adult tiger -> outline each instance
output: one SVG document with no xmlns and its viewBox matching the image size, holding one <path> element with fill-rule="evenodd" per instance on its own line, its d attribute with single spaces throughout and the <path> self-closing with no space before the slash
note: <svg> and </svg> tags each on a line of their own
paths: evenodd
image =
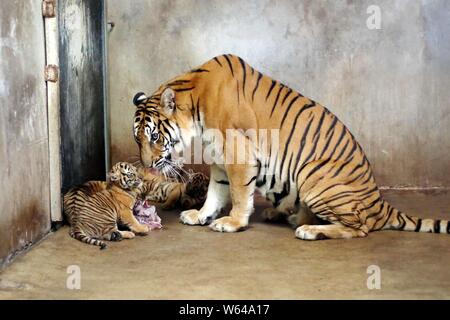
<svg viewBox="0 0 450 320">
<path fill-rule="evenodd" d="M 136 94 L 133 100 L 137 108 L 134 119 L 134 137 L 140 148 L 141 161 L 145 166 L 154 167 L 164 171 L 170 164 L 170 155 L 173 149 L 178 152 L 186 147 L 193 137 L 201 136 L 206 129 L 214 128 L 220 130 L 225 137 L 227 129 L 279 129 L 279 148 L 260 138 L 256 144 L 251 139 L 243 138 L 252 161 L 242 164 L 235 162 L 211 165 L 211 177 L 205 204 L 200 210 L 182 211 L 180 218 L 183 223 L 191 225 L 208 224 L 215 231 L 234 232 L 247 227 L 253 208 L 253 195 L 256 187 L 275 205 L 263 213 L 268 219 L 281 215 L 292 215 L 289 220 L 297 226 L 295 233 L 298 238 L 309 240 L 340 238 L 365 237 L 371 231 L 383 229 L 444 233 L 450 233 L 450 223 L 445 220 L 422 219 L 404 214 L 383 200 L 377 187 L 369 162 L 360 146 L 342 122 L 326 108 L 277 81 L 260 73 L 237 56 L 228 54 L 213 58 L 198 68 L 177 77 L 162 85 L 154 94 L 147 98 L 143 93 Z M 229 200 L 231 194 L 232 210 L 228 216 L 213 220 Z M 231 152 L 232 144 L 225 141 L 223 150 L 224 157 Z M 311 224 L 312 218 L 317 218 L 329 224 Z M 211 142 L 206 137 L 202 137 L 205 143 Z M 268 148 L 261 147 L 266 143 Z"/>
</svg>

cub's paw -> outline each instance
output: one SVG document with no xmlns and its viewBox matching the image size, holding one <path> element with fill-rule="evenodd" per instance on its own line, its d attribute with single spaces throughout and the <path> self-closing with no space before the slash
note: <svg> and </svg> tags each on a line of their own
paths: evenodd
<svg viewBox="0 0 450 320">
<path fill-rule="evenodd" d="M 142 224 L 138 224 L 138 225 L 132 228 L 132 231 L 137 234 L 142 236 L 147 235 L 150 231 L 149 227 L 146 225 Z"/>
<path fill-rule="evenodd" d="M 182 211 L 180 217 L 180 221 L 185 224 L 190 225 L 204 225 L 210 222 L 210 217 L 203 215 L 202 215 L 200 211 L 195 209 L 191 209 L 191 210 Z"/>
<path fill-rule="evenodd" d="M 274 208 L 272 207 L 268 207 L 262 211 L 262 217 L 267 221 L 280 221 L 283 217 L 284 219 L 284 214 L 283 214 Z"/>
<path fill-rule="evenodd" d="M 122 235 L 119 231 L 115 231 L 111 233 L 110 238 L 109 240 L 112 241 L 121 241 L 123 239 Z"/>
<path fill-rule="evenodd" d="M 135 235 L 133 232 L 129 231 L 119 231 L 123 239 L 132 239 L 136 236 Z"/>
<path fill-rule="evenodd" d="M 241 230 L 245 228 L 246 226 L 247 225 L 242 225 L 242 223 L 237 219 L 230 216 L 226 216 L 221 218 L 220 218 L 213 221 L 209 226 L 212 230 L 220 232 L 236 232 Z"/>
</svg>

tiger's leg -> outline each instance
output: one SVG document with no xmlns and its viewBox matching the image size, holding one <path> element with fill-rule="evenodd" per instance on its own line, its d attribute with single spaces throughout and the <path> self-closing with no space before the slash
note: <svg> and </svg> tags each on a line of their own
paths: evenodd
<svg viewBox="0 0 450 320">
<path fill-rule="evenodd" d="M 209 183 L 206 200 L 203 206 L 200 210 L 192 209 L 183 211 L 180 216 L 180 219 L 182 223 L 190 225 L 204 225 L 211 222 L 229 202 L 229 183 L 226 173 L 216 165 L 211 165 L 211 177 Z"/>
<path fill-rule="evenodd" d="M 370 228 L 365 224 L 367 213 L 365 212 L 364 205 L 358 193 L 351 187 L 346 186 L 344 190 L 339 193 L 326 197 L 322 197 L 318 200 L 306 202 L 312 213 L 321 219 L 332 223 L 328 225 L 315 225 L 305 224 L 297 228 L 295 232 L 296 237 L 305 240 L 340 239 L 345 239 L 361 237 L 367 237 Z"/>
<path fill-rule="evenodd" d="M 121 210 L 119 218 L 120 222 L 127 226 L 131 231 L 133 233 L 141 235 L 145 235 L 148 234 L 149 230 L 148 226 L 143 224 L 140 224 L 136 219 L 133 214 L 132 210 L 128 209 L 126 210 Z M 132 237 L 132 235 L 128 233 L 128 236 Z M 122 235 L 123 237 L 123 232 Z"/>
<path fill-rule="evenodd" d="M 119 231 L 121 230 L 118 231 L 123 239 L 133 239 L 135 237 L 135 233 L 134 233 L 131 231 Z"/>
<path fill-rule="evenodd" d="M 345 226 L 341 224 L 319 225 L 312 225 L 304 224 L 296 229 L 295 234 L 297 238 L 305 240 L 312 240 L 335 239 L 347 239 L 361 237 L 366 237 L 367 233 L 360 229 L 357 229 Z"/>
<path fill-rule="evenodd" d="M 229 215 L 218 219 L 211 223 L 210 228 L 215 231 L 224 232 L 235 232 L 245 228 L 248 224 L 250 215 L 253 213 L 255 183 L 258 172 L 257 166 L 250 164 L 232 164 L 226 166 L 227 175 L 229 176 L 232 205 L 232 209 Z"/>
<path fill-rule="evenodd" d="M 117 241 L 115 242 L 121 241 L 124 239 L 131 239 L 135 237 L 135 235 L 133 232 L 129 231 L 122 231 L 117 229 L 103 236 L 104 241 L 105 240 L 112 241 Z"/>
</svg>

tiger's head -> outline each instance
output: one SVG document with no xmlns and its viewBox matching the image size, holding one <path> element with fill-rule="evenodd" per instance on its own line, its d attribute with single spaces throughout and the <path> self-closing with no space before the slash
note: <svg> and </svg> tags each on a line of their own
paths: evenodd
<svg viewBox="0 0 450 320">
<path fill-rule="evenodd" d="M 117 162 L 108 173 L 108 178 L 109 182 L 125 190 L 132 190 L 141 187 L 143 182 L 141 178 L 138 173 L 137 168 L 131 164 L 126 162 Z"/>
<path fill-rule="evenodd" d="M 161 86 L 152 96 L 148 97 L 141 91 L 134 96 L 133 103 L 137 107 L 134 118 L 133 129 L 134 138 L 139 147 L 141 163 L 148 168 L 153 168 L 165 174 L 169 174 L 173 171 L 174 163 L 172 158 L 175 153 L 181 153 L 194 135 L 194 122 L 190 110 L 184 107 L 180 100 L 181 100 L 172 88 Z"/>
</svg>

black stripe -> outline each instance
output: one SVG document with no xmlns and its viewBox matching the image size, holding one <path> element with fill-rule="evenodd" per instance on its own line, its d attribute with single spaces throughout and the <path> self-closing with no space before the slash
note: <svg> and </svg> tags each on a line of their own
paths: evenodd
<svg viewBox="0 0 450 320">
<path fill-rule="evenodd" d="M 405 226 L 406 226 L 406 222 L 404 218 L 403 217 L 401 212 L 398 212 L 397 214 L 397 218 L 400 223 L 400 226 L 397 228 L 400 230 L 404 230 Z"/>
<path fill-rule="evenodd" d="M 283 105 L 286 100 L 292 92 L 293 92 L 291 88 L 289 88 L 281 103 Z"/>
<path fill-rule="evenodd" d="M 270 185 L 269 190 L 273 188 L 276 182 L 276 175 L 275 177 L 276 168 L 278 160 L 278 154 L 276 154 L 275 159 L 273 174 L 271 178 L 271 182 Z"/>
<path fill-rule="evenodd" d="M 394 211 L 394 208 L 392 206 L 389 205 L 385 207 L 390 209 L 389 210 L 387 213 L 385 222 L 380 226 L 380 229 L 382 229 L 387 225 L 385 224 L 390 223 L 390 219 L 393 211 Z"/>
<path fill-rule="evenodd" d="M 247 183 L 243 186 L 249 186 L 252 182 L 256 180 L 257 177 L 255 176 L 253 176 L 248 183 Z"/>
<path fill-rule="evenodd" d="M 309 202 L 314 200 L 315 199 L 320 196 L 327 191 L 337 186 L 341 186 L 343 184 L 339 183 L 336 183 L 338 184 L 334 184 L 329 186 L 323 190 L 318 194 L 309 200 Z"/>
<path fill-rule="evenodd" d="M 291 107 L 298 98 L 300 98 L 300 96 L 298 95 L 292 99 L 285 112 L 281 122 L 280 128 L 282 128 L 284 122 L 289 112 Z"/>
<path fill-rule="evenodd" d="M 325 116 L 325 114 L 327 113 L 323 112 L 318 124 L 317 128 L 313 136 L 313 140 L 319 133 L 319 137 L 320 136 L 319 132 L 322 127 Z"/>
<path fill-rule="evenodd" d="M 214 57 L 214 59 L 220 66 L 221 68 L 222 66 L 222 65 L 220 61 L 219 62 L 218 57 Z"/>
<path fill-rule="evenodd" d="M 264 173 L 263 178 L 262 180 L 257 180 L 256 183 L 256 187 L 260 188 L 261 187 L 265 185 L 266 181 L 266 176 Z"/>
<path fill-rule="evenodd" d="M 338 119 L 335 115 L 332 123 L 327 131 L 325 136 L 328 137 L 328 136 L 330 133 L 330 132 L 334 131 L 335 126 L 338 120 Z"/>
<path fill-rule="evenodd" d="M 283 186 L 283 190 L 279 193 L 274 193 L 274 207 L 276 207 L 280 204 L 281 200 L 285 198 L 288 194 L 289 196 L 289 183 L 284 183 Z"/>
<path fill-rule="evenodd" d="M 187 80 L 179 79 L 181 80 L 176 80 L 172 82 L 171 82 L 166 86 L 180 85 L 185 83 L 189 83 L 190 81 L 191 80 Z"/>
<path fill-rule="evenodd" d="M 348 175 L 349 176 L 350 176 L 356 171 L 365 165 L 367 160 L 365 156 L 363 156 L 363 160 L 360 164 L 356 165 Z"/>
<path fill-rule="evenodd" d="M 278 100 L 280 96 L 281 91 L 283 90 L 284 86 L 280 86 L 280 88 L 277 95 L 273 106 L 271 112 L 270 117 L 271 117 L 274 111 L 277 104 Z"/>
<path fill-rule="evenodd" d="M 246 68 L 245 63 L 240 57 L 238 58 L 242 67 L 243 71 L 243 86 L 242 84 L 243 92 L 243 96 L 245 100 L 245 93 L 246 77 Z"/>
<path fill-rule="evenodd" d="M 252 101 L 254 100 L 254 96 L 256 91 L 258 88 L 260 81 L 262 77 L 262 75 L 259 71 L 258 74 L 258 76 L 256 84 L 252 94 Z"/>
<path fill-rule="evenodd" d="M 276 83 L 276 80 L 272 80 L 272 83 L 270 88 L 266 96 L 266 102 L 267 100 L 270 95 L 270 94 L 272 91 Z"/>
<path fill-rule="evenodd" d="M 313 147 L 307 157 L 301 162 L 303 163 L 302 167 L 298 173 L 297 176 L 301 174 L 300 173 L 302 170 L 309 162 L 308 162 L 315 153 L 317 146 L 320 135 L 320 134 L 312 141 L 313 145 Z M 301 160 L 299 159 L 299 157 L 297 161 Z M 332 159 L 330 158 L 329 158 L 330 160 Z"/>
<path fill-rule="evenodd" d="M 286 141 L 286 145 L 284 151 L 281 165 L 280 170 L 280 175 L 282 175 L 284 162 L 286 157 L 287 153 L 291 140 L 292 137 L 295 130 L 298 119 L 302 113 L 303 109 L 301 109 L 297 114 L 296 116 L 289 135 L 287 140 Z M 301 152 L 311 125 L 314 119 L 314 117 L 312 117 L 309 121 L 303 134 L 302 140 L 299 150 L 300 148 L 300 154 Z M 297 163 L 298 161 L 298 155 L 297 157 Z"/>
<path fill-rule="evenodd" d="M 232 76 L 234 77 L 234 73 L 231 62 L 228 56 L 226 55 L 224 55 L 224 57 L 227 61 L 228 64 L 231 71 Z"/>
<path fill-rule="evenodd" d="M 288 179 L 289 184 L 291 180 L 292 180 L 290 176 L 292 175 L 290 173 L 291 167 L 293 156 L 293 152 L 290 157 L 290 158 L 287 168 L 287 172 L 286 176 Z"/>
<path fill-rule="evenodd" d="M 351 157 L 345 162 L 341 165 L 332 177 L 333 178 L 334 178 L 339 175 L 339 174 L 343 169 L 345 167 L 353 160 L 353 156 Z"/>
<path fill-rule="evenodd" d="M 344 126 L 342 126 L 342 131 L 334 148 L 329 157 L 332 157 L 336 151 L 338 147 L 342 141 L 347 131 L 346 130 Z M 348 144 L 350 140 L 348 140 L 347 143 Z"/>
<path fill-rule="evenodd" d="M 200 97 L 198 97 L 196 108 L 197 120 L 200 124 L 200 113 L 199 111 L 200 107 L 199 103 L 200 99 Z"/>
<path fill-rule="evenodd" d="M 375 191 L 377 191 L 377 187 L 375 187 L 369 190 L 367 190 L 367 185 L 366 187 L 356 190 L 348 190 L 336 193 L 331 196 L 327 198 L 327 203 L 340 199 L 346 196 L 350 196 L 355 200 L 362 201 L 364 196 L 369 195 Z M 311 204 L 312 198 L 309 202 L 311 203 L 310 206 L 312 206 L 318 203 L 319 202 L 323 201 L 322 198 L 318 198 L 313 204 L 312 202 Z M 375 199 L 374 203 L 376 203 L 380 200 L 380 196 L 379 198 Z M 363 194 L 359 194 L 360 192 L 364 192 Z M 342 205 L 342 202 L 341 204 L 338 205 Z"/>
<path fill-rule="evenodd" d="M 330 135 L 327 140 L 325 145 L 320 154 L 318 158 L 321 159 L 326 151 L 327 151 L 333 137 L 333 135 Z"/>
<path fill-rule="evenodd" d="M 449 222 L 448 220 L 446 229 L 447 233 L 450 233 L 450 220 Z"/>
<path fill-rule="evenodd" d="M 229 185 L 229 181 L 223 180 L 215 180 L 216 183 L 224 185 Z"/>
<path fill-rule="evenodd" d="M 209 70 L 199 68 L 197 69 L 191 70 L 190 73 L 196 73 L 209 72 Z"/>
<path fill-rule="evenodd" d="M 440 224 L 441 220 L 437 219 L 439 220 L 435 220 L 434 225 L 434 233 L 440 233 Z"/>
<path fill-rule="evenodd" d="M 236 81 L 237 83 L 236 87 L 237 91 L 237 95 L 238 105 L 240 104 L 240 99 L 239 86 L 239 82 L 238 80 Z"/>
<path fill-rule="evenodd" d="M 348 146 L 350 142 L 350 140 L 347 140 L 347 141 L 343 148 L 339 154 L 334 160 L 337 162 L 339 159 L 340 161 L 340 159 L 347 149 Z"/>
<path fill-rule="evenodd" d="M 353 147 L 350 151 L 348 155 L 346 156 L 345 160 L 349 159 L 351 157 L 352 159 L 355 152 L 355 150 L 359 147 L 356 141 L 353 138 L 352 143 L 353 141 Z"/>
<path fill-rule="evenodd" d="M 422 219 L 420 218 L 419 218 L 416 224 L 416 227 L 414 231 L 416 232 L 420 232 L 421 227 L 422 223 Z"/>
<path fill-rule="evenodd" d="M 414 226 L 415 222 L 410 216 L 409 216 L 405 214 L 404 217 L 406 217 Z"/>
<path fill-rule="evenodd" d="M 312 121 L 315 118 L 313 117 L 309 122 L 305 131 L 302 136 L 302 138 L 300 142 L 300 145 L 298 149 L 300 151 L 298 151 L 295 163 L 296 163 L 293 173 L 294 175 L 297 170 L 297 169 L 300 164 L 300 159 L 304 149 L 304 145 L 306 144 L 307 133 L 308 134 Z M 296 182 L 298 179 L 298 177 L 303 168 L 308 164 L 304 161 L 303 160 L 303 165 L 302 163 L 301 167 L 296 176 Z M 307 109 L 302 108 L 300 111 L 300 113 Z"/>
<path fill-rule="evenodd" d="M 174 89 L 175 92 L 179 92 L 188 91 L 195 89 L 195 87 L 187 87 L 189 88 L 184 88 Z"/>
<path fill-rule="evenodd" d="M 313 168 L 314 169 L 310 171 L 304 180 L 305 181 L 312 175 L 317 171 L 320 169 L 325 165 L 333 159 L 329 158 L 328 159 L 322 162 L 318 165 Z M 299 171 L 299 172 L 300 173 L 302 170 Z"/>
<path fill-rule="evenodd" d="M 191 104 L 191 112 L 193 124 L 195 121 L 195 106 L 192 93 L 190 94 Z"/>
</svg>

